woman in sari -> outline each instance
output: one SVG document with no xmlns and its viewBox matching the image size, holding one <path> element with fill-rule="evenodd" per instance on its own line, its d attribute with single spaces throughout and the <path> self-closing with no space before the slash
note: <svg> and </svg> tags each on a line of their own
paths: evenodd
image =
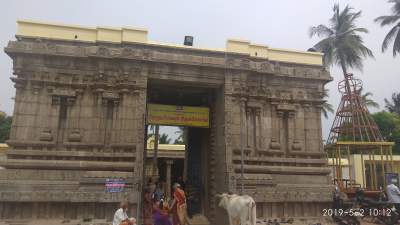
<svg viewBox="0 0 400 225">
<path fill-rule="evenodd" d="M 153 225 L 152 220 L 152 211 L 153 207 L 152 203 L 153 203 L 151 196 L 151 192 L 149 187 L 146 187 L 145 191 L 144 192 L 144 196 L 143 213 L 143 219 L 144 225 Z"/>
<path fill-rule="evenodd" d="M 185 192 L 182 190 L 180 184 L 176 183 L 173 186 L 173 201 L 171 205 L 173 216 L 173 225 L 186 225 L 187 223 L 187 209 Z"/>
<path fill-rule="evenodd" d="M 153 215 L 152 213 L 153 223 L 155 225 L 172 225 L 169 219 L 168 214 L 168 204 L 165 204 L 163 200 L 159 201 L 156 201 L 153 206 Z M 167 213 L 165 215 L 165 211 L 166 209 Z"/>
</svg>

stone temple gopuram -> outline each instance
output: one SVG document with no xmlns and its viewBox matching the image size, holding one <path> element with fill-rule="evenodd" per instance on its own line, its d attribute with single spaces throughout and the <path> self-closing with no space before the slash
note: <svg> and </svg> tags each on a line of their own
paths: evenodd
<svg viewBox="0 0 400 225">
<path fill-rule="evenodd" d="M 227 40 L 225 49 L 211 49 L 182 45 L 159 43 L 148 40 L 146 30 L 133 28 L 85 27 L 23 21 L 19 21 L 16 39 L 9 42 L 5 50 L 14 63 L 12 79 L 16 92 L 12 128 L 5 160 L 1 161 L 0 180 L 0 219 L 11 218 L 111 218 L 120 200 L 128 199 L 135 211 L 142 201 L 141 189 L 145 184 L 144 171 L 146 132 L 149 105 L 168 105 L 184 111 L 183 107 L 200 107 L 208 110 L 204 121 L 207 126 L 188 125 L 186 181 L 198 190 L 197 213 L 204 215 L 213 225 L 225 224 L 226 214 L 218 205 L 216 193 L 229 191 L 239 193 L 243 184 L 245 194 L 251 195 L 257 203 L 257 218 L 303 217 L 319 217 L 322 209 L 330 206 L 332 187 L 321 135 L 321 111 L 324 84 L 331 80 L 329 73 L 323 68 L 321 53 L 278 49 L 241 40 Z M 123 192 L 105 192 L 105 183 L 108 178 L 125 179 L 125 187 Z M 161 115 L 159 119 L 180 119 Z M 244 152 L 242 177 L 242 152 Z M 193 116 L 184 121 L 197 119 Z"/>
</svg>

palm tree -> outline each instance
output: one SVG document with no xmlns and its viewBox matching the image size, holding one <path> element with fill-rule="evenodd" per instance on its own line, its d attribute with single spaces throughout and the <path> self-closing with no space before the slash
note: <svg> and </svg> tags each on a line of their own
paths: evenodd
<svg viewBox="0 0 400 225">
<path fill-rule="evenodd" d="M 163 133 L 160 137 L 159 139 L 159 143 L 162 144 L 170 144 L 171 140 L 167 134 Z"/>
<path fill-rule="evenodd" d="M 359 92 L 360 96 L 361 94 L 362 101 L 366 107 L 371 108 L 378 108 L 380 107 L 378 103 L 371 98 L 374 95 L 372 94 L 374 93 L 370 92 L 363 93 L 363 90 L 365 89 L 361 88 Z"/>
<path fill-rule="evenodd" d="M 371 98 L 369 98 L 373 96 L 374 95 L 370 92 L 365 92 L 367 93 L 362 94 L 362 96 L 361 96 L 366 107 L 367 106 L 369 108 L 379 108 L 379 104 L 376 102 Z"/>
<path fill-rule="evenodd" d="M 330 26 L 322 25 L 311 27 L 309 31 L 310 37 L 316 36 L 324 38 L 316 44 L 315 44 L 313 48 L 324 53 L 323 61 L 326 67 L 337 63 L 342 69 L 345 76 L 348 68 L 353 68 L 361 70 L 363 66 L 362 59 L 368 57 L 373 57 L 372 51 L 365 46 L 362 38 L 358 33 L 368 33 L 367 28 L 360 28 L 356 26 L 356 21 L 361 15 L 361 11 L 354 12 L 352 8 L 347 5 L 343 11 L 340 11 L 338 4 L 335 4 L 333 10 L 334 14 L 330 20 Z"/>
<path fill-rule="evenodd" d="M 323 104 L 322 103 L 322 107 L 321 111 L 325 118 L 327 119 L 328 117 L 328 113 L 334 113 L 334 110 L 332 105 L 325 100 Z M 323 92 L 323 99 L 325 99 L 329 97 L 329 92 L 328 94 L 329 90 L 328 89 L 324 89 Z"/>
<path fill-rule="evenodd" d="M 178 136 L 175 140 L 174 143 L 175 144 L 184 144 L 185 140 L 186 131 L 185 127 L 176 127 L 179 129 L 174 133 L 179 135 Z"/>
<path fill-rule="evenodd" d="M 400 53 L 400 0 L 391 0 L 387 1 L 390 3 L 394 3 L 394 4 L 391 9 L 392 11 L 392 15 L 385 16 L 381 16 L 375 19 L 374 21 L 380 23 L 380 26 L 385 26 L 395 24 L 385 37 L 383 42 L 382 45 L 382 52 L 384 52 L 387 50 L 388 46 L 391 42 L 395 42 L 393 44 L 393 56 L 395 57 L 397 53 Z"/>
<path fill-rule="evenodd" d="M 388 111 L 392 113 L 397 113 L 400 117 L 400 93 L 393 93 L 391 97 L 392 98 L 391 101 L 385 98 L 385 102 L 386 106 L 385 106 L 388 110 Z"/>
</svg>

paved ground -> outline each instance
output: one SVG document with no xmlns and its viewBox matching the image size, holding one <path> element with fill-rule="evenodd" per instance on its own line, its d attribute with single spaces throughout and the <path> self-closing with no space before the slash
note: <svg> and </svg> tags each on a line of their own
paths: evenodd
<svg viewBox="0 0 400 225">
<path fill-rule="evenodd" d="M 81 220 L 7 220 L 5 221 L 0 221 L 0 225 L 111 225 L 111 223 L 104 220 L 96 220 L 85 222 Z M 282 223 L 280 219 L 276 221 L 272 220 L 268 221 L 269 220 L 259 219 L 257 221 L 257 225 L 315 225 L 337 225 L 333 221 L 328 218 L 323 218 L 321 219 L 295 219 L 292 221 L 285 221 Z M 361 225 L 376 225 L 376 223 L 371 223 L 367 221 L 361 221 Z"/>
<path fill-rule="evenodd" d="M 319 219 L 283 219 L 285 220 L 279 219 L 274 220 L 270 219 L 264 219 L 262 220 L 258 219 L 257 224 L 258 225 L 337 225 L 329 218 L 321 218 Z"/>
<path fill-rule="evenodd" d="M 81 220 L 5 220 L 7 221 L 2 221 L 1 220 L 0 225 L 111 225 L 111 222 L 108 222 L 104 220 L 94 220 L 89 222 L 85 222 Z"/>
</svg>

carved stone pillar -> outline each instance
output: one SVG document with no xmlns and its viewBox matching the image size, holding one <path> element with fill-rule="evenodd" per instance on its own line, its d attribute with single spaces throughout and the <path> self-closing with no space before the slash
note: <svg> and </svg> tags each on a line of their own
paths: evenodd
<svg viewBox="0 0 400 225">
<path fill-rule="evenodd" d="M 246 117 L 245 118 L 246 124 L 245 122 L 246 138 L 246 148 L 251 148 L 252 146 L 251 142 L 252 142 L 251 138 L 252 128 L 252 122 L 251 117 L 252 119 L 252 113 L 251 108 L 244 106 L 245 112 Z"/>
<path fill-rule="evenodd" d="M 295 141 L 295 112 L 291 111 L 287 113 L 288 117 L 287 118 L 287 145 L 289 153 L 292 149 L 293 151 L 293 145 Z"/>
<path fill-rule="evenodd" d="M 277 106 L 275 105 L 276 106 L 271 106 L 271 123 L 272 121 L 271 136 L 270 149 L 273 150 L 279 150 L 281 149 L 280 138 L 280 126 L 279 128 L 280 120 L 280 116 L 284 115 L 281 112 L 277 111 Z"/>
<path fill-rule="evenodd" d="M 94 129 L 97 130 L 97 133 L 95 142 L 100 143 L 104 143 L 104 124 L 103 120 L 104 116 L 103 103 L 102 94 L 104 90 L 100 88 L 97 88 L 94 92 L 96 103 L 94 111 L 94 116 L 95 120 L 94 125 Z"/>
<path fill-rule="evenodd" d="M 285 140 L 286 142 L 284 135 L 285 130 L 284 125 L 284 112 L 282 111 L 278 111 L 276 112 L 277 118 L 277 137 L 277 141 L 280 145 L 281 146 L 281 150 L 285 151 L 287 146 L 286 147 Z"/>
<path fill-rule="evenodd" d="M 317 105 L 316 107 L 317 111 L 316 116 L 318 132 L 319 142 L 319 152 L 323 152 L 324 150 L 322 136 L 322 128 L 321 115 L 322 105 Z"/>
<path fill-rule="evenodd" d="M 167 189 L 166 187 L 165 193 L 168 199 L 169 198 L 171 197 L 171 189 L 172 185 L 171 174 L 171 169 L 173 164 L 173 160 L 169 160 L 171 159 L 167 160 L 166 161 L 166 183 Z"/>
<path fill-rule="evenodd" d="M 261 114 L 261 110 L 260 108 L 256 108 L 255 111 L 255 131 L 254 135 L 255 137 L 255 141 L 254 145 L 255 149 L 261 149 L 261 145 L 262 131 L 262 125 Z"/>
<path fill-rule="evenodd" d="M 240 112 L 241 116 L 240 121 L 241 126 L 240 129 L 241 138 L 240 136 L 241 143 L 240 144 L 241 148 L 245 146 L 245 143 L 247 147 L 247 139 L 248 135 L 247 128 L 247 118 L 246 101 L 247 101 L 246 98 L 240 98 Z"/>
<path fill-rule="evenodd" d="M 241 187 L 240 192 L 241 194 L 244 190 L 244 185 L 243 181 L 244 177 L 244 163 L 243 159 L 244 151 L 244 147 L 245 143 L 244 143 L 247 138 L 246 139 L 244 138 L 247 137 L 247 132 L 246 132 L 245 132 L 246 126 L 246 100 L 245 98 L 241 98 L 240 101 L 240 111 L 241 115 L 240 122 L 240 142 L 241 160 L 241 174 L 240 179 Z M 245 137 L 245 133 L 246 133 L 246 135 Z"/>
<path fill-rule="evenodd" d="M 304 105 L 304 149 L 306 152 L 310 152 L 311 150 L 312 144 L 310 140 L 312 135 L 310 133 L 310 129 L 312 129 L 312 126 L 310 126 L 310 120 L 309 118 L 311 113 L 312 113 L 310 104 L 309 106 L 308 104 Z"/>
<path fill-rule="evenodd" d="M 304 131 L 305 133 L 304 126 L 304 110 L 303 105 L 299 105 L 297 108 L 297 110 L 295 118 L 295 142 L 293 145 L 292 151 L 293 150 L 300 151 L 304 151 L 305 147 L 304 145 L 305 141 L 305 136 Z"/>
</svg>

